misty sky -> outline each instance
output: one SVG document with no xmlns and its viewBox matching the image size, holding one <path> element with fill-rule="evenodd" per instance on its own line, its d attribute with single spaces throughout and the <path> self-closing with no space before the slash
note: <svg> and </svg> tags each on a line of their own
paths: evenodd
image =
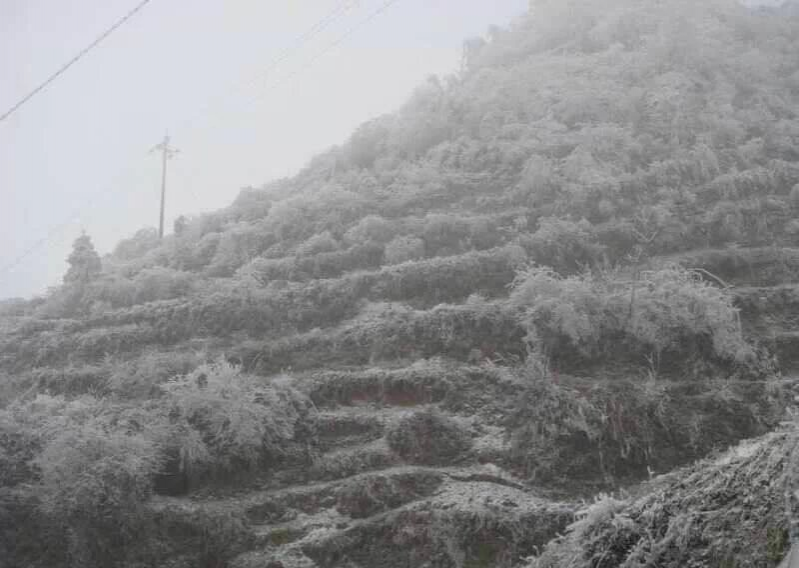
<svg viewBox="0 0 799 568">
<path fill-rule="evenodd" d="M 0 126 L 0 268 L 7 265 L 58 226 L 47 245 L 34 250 L 13 270 L 0 273 L 0 297 L 34 295 L 59 282 L 72 241 L 85 228 L 102 254 L 141 227 L 157 225 L 161 170 L 158 156 L 147 153 L 168 130 L 181 154 L 170 163 L 166 229 L 174 217 L 227 206 L 242 187 L 292 174 L 316 153 L 344 140 L 359 123 L 397 107 L 427 75 L 452 72 L 458 67 L 464 38 L 483 33 L 489 24 L 504 24 L 525 10 L 528 0 L 399 0 L 308 69 L 302 66 L 385 2 L 375 0 L 152 0 L 138 15 Z M 5 0 L 0 3 L 0 112 L 5 110 L 136 4 L 138 0 Z M 266 75 L 270 63 L 316 23 L 344 3 L 348 8 L 332 25 Z"/>
</svg>

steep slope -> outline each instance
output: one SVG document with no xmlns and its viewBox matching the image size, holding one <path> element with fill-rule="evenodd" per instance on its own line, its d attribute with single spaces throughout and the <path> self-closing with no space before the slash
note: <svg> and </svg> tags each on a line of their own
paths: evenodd
<svg viewBox="0 0 799 568">
<path fill-rule="evenodd" d="M 711 501 L 720 462 L 689 463 L 753 435 L 771 453 L 783 434 L 768 434 L 783 417 L 790 379 L 799 351 L 796 236 L 799 232 L 799 21 L 767 13 L 753 14 L 733 1 L 629 0 L 613 3 L 594 1 L 535 2 L 533 12 L 464 46 L 464 68 L 457 76 L 430 79 L 399 112 L 362 125 L 345 144 L 317 157 L 295 177 L 243 192 L 228 209 L 179 222 L 162 242 L 148 229 L 120 243 L 95 279 L 67 284 L 44 299 L 0 304 L 0 523 L 12 548 L 0 552 L 16 566 L 237 566 L 241 567 L 518 566 L 581 515 L 577 499 L 627 487 L 680 467 L 696 467 L 675 475 Z M 644 521 L 664 502 L 679 512 L 696 501 L 654 485 L 640 498 L 601 509 L 599 525 L 582 520 L 546 550 L 547 566 L 582 566 L 562 551 L 599 535 L 609 550 L 643 548 L 646 528 L 674 536 L 669 520 Z M 731 460 L 723 472 L 757 473 L 758 462 Z M 621 519 L 637 529 L 619 536 L 600 524 Z M 741 542 L 766 525 L 743 523 Z M 745 501 L 734 506 L 758 516 L 767 513 Z M 714 527 L 714 552 L 727 537 Z M 768 521 L 776 536 L 784 519 Z M 774 566 L 782 547 L 767 558 Z"/>
<path fill-rule="evenodd" d="M 606 567 L 651 565 L 662 566 L 776 566 L 790 546 L 786 518 L 796 515 L 796 499 L 785 496 L 787 489 L 796 490 L 796 429 L 794 427 L 743 444 L 726 453 L 656 480 L 643 496 L 622 500 L 605 497 L 580 512 L 578 521 L 569 527 L 565 535 L 552 542 L 530 566 L 537 568 L 552 567 Z"/>
</svg>

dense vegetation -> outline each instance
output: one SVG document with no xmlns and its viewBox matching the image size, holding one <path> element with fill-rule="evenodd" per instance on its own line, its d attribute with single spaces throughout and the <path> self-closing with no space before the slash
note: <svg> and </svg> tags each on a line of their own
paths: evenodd
<svg viewBox="0 0 799 568">
<path fill-rule="evenodd" d="M 773 566 L 781 560 L 791 544 L 784 523 L 786 506 L 783 489 L 790 474 L 791 448 L 797 442 L 793 435 L 778 433 L 739 446 L 721 459 L 709 459 L 659 480 L 645 496 L 619 499 L 604 494 L 583 511 L 578 520 L 570 526 L 564 535 L 552 541 L 540 556 L 532 560 L 531 568 L 582 567 L 610 568 L 646 565 L 665 566 Z M 750 514 L 740 515 L 744 508 Z"/>
<path fill-rule="evenodd" d="M 160 241 L 153 229 L 142 229 L 100 260 L 87 235 L 77 239 L 63 284 L 40 299 L 0 302 L 0 542 L 0 556 L 16 566 L 221 566 L 258 539 L 230 511 L 154 506 L 151 495 L 220 491 L 286 475 L 316 481 L 397 463 L 429 467 L 489 460 L 523 480 L 571 498 L 636 482 L 775 427 L 784 408 L 774 353 L 785 367 L 799 339 L 788 332 L 795 321 L 799 205 L 799 21 L 779 14 L 749 11 L 732 0 L 539 1 L 512 25 L 465 43 L 463 69 L 450 77 L 431 77 L 398 112 L 366 122 L 344 143 L 316 157 L 297 176 L 242 191 L 230 208 L 175 222 L 174 233 Z M 546 549 L 536 566 L 582 566 L 611 551 L 632 566 L 677 529 L 649 513 L 661 505 L 654 499 L 640 502 L 603 500 Z M 493 514 L 431 524 L 437 532 L 423 535 L 456 565 L 512 565 L 523 551 L 532 553 L 532 516 L 507 524 Z M 362 518 L 403 499 L 404 485 L 345 487 L 340 508 Z M 430 408 L 402 415 L 386 430 L 372 415 L 331 417 L 323 410 L 360 399 L 385 405 L 438 404 L 457 419 Z M 360 456 L 323 460 L 325 428 L 341 430 L 367 447 Z M 495 526 L 513 555 L 472 546 L 464 536 Z M 341 544 L 330 535 L 331 551 L 306 547 L 331 567 Z M 414 495 L 424 495 L 432 474 L 426 470 Z M 373 540 L 365 527 L 347 541 Z M 604 530 L 613 522 L 627 527 L 617 535 Z M 560 507 L 553 516 L 561 523 L 572 512 Z M 385 437 L 387 452 L 368 444 Z M 454 526 L 465 532 L 442 539 Z M 764 338 L 765 329 L 787 332 Z M 565 554 L 572 544 L 583 556 Z"/>
</svg>

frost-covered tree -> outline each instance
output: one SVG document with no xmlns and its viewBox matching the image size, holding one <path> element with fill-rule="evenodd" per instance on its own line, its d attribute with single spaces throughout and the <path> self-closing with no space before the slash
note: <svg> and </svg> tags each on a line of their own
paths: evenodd
<svg viewBox="0 0 799 568">
<path fill-rule="evenodd" d="M 67 260 L 69 268 L 64 276 L 64 283 L 68 285 L 84 285 L 95 279 L 100 272 L 102 267 L 101 260 L 95 249 L 90 237 L 84 233 L 73 242 L 73 249 Z"/>
</svg>

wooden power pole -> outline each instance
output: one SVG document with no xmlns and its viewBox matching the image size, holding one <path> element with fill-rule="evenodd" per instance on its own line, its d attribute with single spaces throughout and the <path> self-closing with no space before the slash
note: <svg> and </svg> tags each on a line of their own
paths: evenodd
<svg viewBox="0 0 799 568">
<path fill-rule="evenodd" d="M 152 148 L 150 152 L 161 151 L 162 153 L 162 173 L 161 196 L 160 205 L 159 228 L 159 238 L 162 239 L 164 234 L 164 217 L 165 203 L 166 183 L 167 161 L 180 151 L 171 147 L 170 146 L 170 137 L 165 135 L 164 140 L 159 144 Z"/>
</svg>

